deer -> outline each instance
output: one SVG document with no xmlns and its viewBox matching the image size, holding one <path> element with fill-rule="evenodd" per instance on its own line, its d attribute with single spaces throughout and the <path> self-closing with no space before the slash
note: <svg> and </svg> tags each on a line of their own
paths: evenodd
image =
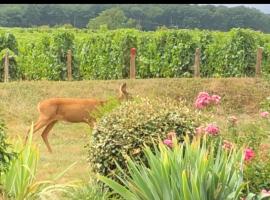
<svg viewBox="0 0 270 200">
<path fill-rule="evenodd" d="M 95 117 L 91 116 L 91 113 L 95 111 L 98 107 L 106 104 L 110 100 L 99 100 L 91 98 L 51 98 L 42 101 L 38 103 L 37 108 L 39 115 L 38 119 L 33 127 L 33 134 L 42 128 L 45 127 L 41 135 L 44 142 L 49 152 L 52 153 L 51 147 L 48 141 L 48 136 L 54 125 L 59 121 L 74 123 L 87 123 L 92 129 L 95 125 L 96 121 Z M 121 102 L 124 100 L 132 99 L 131 95 L 126 91 L 126 83 L 120 84 L 119 93 L 117 97 L 117 101 Z M 25 138 L 25 145 L 26 143 L 31 129 L 29 129 Z"/>
</svg>

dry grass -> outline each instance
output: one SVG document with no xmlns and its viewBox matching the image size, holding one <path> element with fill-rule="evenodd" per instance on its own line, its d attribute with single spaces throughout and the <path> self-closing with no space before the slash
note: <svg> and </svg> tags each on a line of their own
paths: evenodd
<svg viewBox="0 0 270 200">
<path fill-rule="evenodd" d="M 270 85 L 261 79 L 243 78 L 231 78 L 227 79 L 159 79 L 137 80 L 99 81 L 53 82 L 43 81 L 0 83 L 0 117 L 5 119 L 8 129 L 8 134 L 12 137 L 19 135 L 24 138 L 26 132 L 29 127 L 37 118 L 37 111 L 36 106 L 40 100 L 52 97 L 102 98 L 103 99 L 116 95 L 119 86 L 123 81 L 127 82 L 128 91 L 135 95 L 153 97 L 161 97 L 168 96 L 174 99 L 182 99 L 187 101 L 187 104 L 192 105 L 198 92 L 202 90 L 218 94 L 222 97 L 222 105 L 218 114 L 221 121 L 224 113 L 229 114 L 242 113 L 241 118 L 247 119 L 254 114 L 257 115 L 259 108 L 259 102 L 270 94 Z M 53 129 L 49 137 L 54 153 L 49 154 L 40 137 L 40 130 L 34 137 L 34 142 L 40 144 L 41 156 L 41 160 L 39 166 L 38 179 L 43 179 L 51 178 L 66 168 L 74 162 L 78 162 L 76 166 L 68 172 L 61 181 L 79 179 L 88 180 L 89 165 L 86 160 L 87 156 L 87 150 L 83 147 L 87 144 L 88 136 L 91 132 L 88 126 L 84 124 L 70 124 L 58 123 Z"/>
</svg>

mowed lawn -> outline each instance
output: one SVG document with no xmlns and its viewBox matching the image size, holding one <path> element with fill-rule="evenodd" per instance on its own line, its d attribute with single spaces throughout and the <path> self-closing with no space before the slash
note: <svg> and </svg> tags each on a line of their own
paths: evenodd
<svg viewBox="0 0 270 200">
<path fill-rule="evenodd" d="M 0 117 L 5 120 L 8 129 L 7 132 L 11 139 L 15 139 L 19 136 L 23 139 L 32 122 L 34 123 L 38 117 L 37 106 L 38 102 L 45 99 L 55 97 L 91 98 L 104 99 L 117 95 L 120 84 L 126 82 L 128 91 L 134 96 L 148 97 L 152 98 L 157 97 L 167 97 L 178 100 L 184 100 L 188 106 L 192 107 L 196 95 L 201 91 L 218 94 L 222 97 L 222 103 L 218 111 L 214 114 L 217 121 L 223 124 L 227 116 L 232 114 L 237 115 L 240 119 L 249 121 L 259 114 L 259 103 L 270 95 L 270 84 L 262 79 L 248 78 L 228 78 L 216 79 L 184 78 L 182 79 L 159 79 L 129 80 L 95 81 L 74 81 L 70 82 L 64 81 L 60 82 L 50 81 L 14 82 L 0 84 Z M 56 124 L 50 133 L 49 137 L 49 141 L 52 147 L 53 153 L 49 153 L 40 135 L 42 131 L 38 131 L 34 136 L 34 142 L 40 145 L 40 160 L 38 172 L 38 180 L 44 180 L 52 178 L 61 172 L 74 162 L 77 162 L 75 166 L 69 170 L 65 176 L 59 182 L 64 182 L 79 179 L 87 181 L 91 178 L 90 169 L 90 165 L 87 161 L 87 150 L 85 146 L 88 142 L 92 130 L 85 124 L 74 124 L 61 122 Z"/>
</svg>

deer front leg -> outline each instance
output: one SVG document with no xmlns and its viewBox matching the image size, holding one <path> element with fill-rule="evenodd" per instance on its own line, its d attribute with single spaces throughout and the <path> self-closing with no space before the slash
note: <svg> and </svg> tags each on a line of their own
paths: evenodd
<svg viewBox="0 0 270 200">
<path fill-rule="evenodd" d="M 48 135 L 51 130 L 56 123 L 58 121 L 52 121 L 52 122 L 47 125 L 47 126 L 43 131 L 41 135 L 45 144 L 46 145 L 49 152 L 52 153 L 52 150 L 49 144 L 48 139 Z"/>
</svg>

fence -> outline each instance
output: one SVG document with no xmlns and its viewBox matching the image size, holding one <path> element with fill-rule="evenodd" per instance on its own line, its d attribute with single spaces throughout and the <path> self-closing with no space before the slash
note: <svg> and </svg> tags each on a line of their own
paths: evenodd
<svg viewBox="0 0 270 200">
<path fill-rule="evenodd" d="M 130 69 L 129 78 L 132 79 L 136 79 L 136 68 L 135 64 L 136 58 L 136 48 L 131 48 L 130 53 Z M 200 78 L 200 70 L 201 56 L 201 52 L 200 48 L 196 48 L 194 62 L 193 68 L 194 70 L 194 77 L 198 78 L 199 76 Z M 257 56 L 255 68 L 255 77 L 261 77 L 261 67 L 263 56 L 263 49 L 264 48 L 260 47 L 257 50 Z M 68 81 L 72 81 L 72 51 L 68 49 L 67 56 L 67 79 Z M 9 52 L 7 51 L 4 57 L 4 82 L 9 82 Z"/>
</svg>

